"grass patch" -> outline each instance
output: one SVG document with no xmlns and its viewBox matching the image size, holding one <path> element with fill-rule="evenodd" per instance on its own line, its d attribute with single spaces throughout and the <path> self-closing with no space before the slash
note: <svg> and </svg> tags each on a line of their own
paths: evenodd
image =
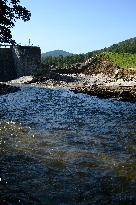
<svg viewBox="0 0 136 205">
<path fill-rule="evenodd" d="M 106 53 L 103 53 L 102 55 L 111 61 L 118 66 L 122 68 L 124 68 L 136 70 L 136 54 L 122 53 L 104 52 Z"/>
</svg>

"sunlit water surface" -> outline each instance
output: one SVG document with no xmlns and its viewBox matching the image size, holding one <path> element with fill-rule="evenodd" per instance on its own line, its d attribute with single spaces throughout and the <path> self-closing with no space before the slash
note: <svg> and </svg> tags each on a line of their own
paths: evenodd
<svg viewBox="0 0 136 205">
<path fill-rule="evenodd" d="M 50 89 L 26 86 L 21 88 L 21 91 L 0 97 L 0 180 L 0 204 L 5 205 L 18 204 L 27 205 L 31 204 L 38 205 L 44 205 L 48 204 L 55 205 L 95 204 L 99 205 L 136 204 L 136 104 L 132 103 L 115 101 L 116 100 L 104 100 L 82 94 L 75 94 L 67 90 L 61 89 Z"/>
</svg>

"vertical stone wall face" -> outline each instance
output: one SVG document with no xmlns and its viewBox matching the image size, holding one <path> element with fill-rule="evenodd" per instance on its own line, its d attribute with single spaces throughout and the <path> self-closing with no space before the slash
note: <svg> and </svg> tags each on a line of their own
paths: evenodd
<svg viewBox="0 0 136 205">
<path fill-rule="evenodd" d="M 41 51 L 39 47 L 23 46 L 14 46 L 16 47 L 4 48 L 0 48 L 0 81 L 6 81 L 19 77 L 26 75 L 33 75 L 35 71 L 39 69 L 41 62 Z"/>
<path fill-rule="evenodd" d="M 17 77 L 16 70 L 13 57 L 12 53 L 12 49 L 10 48 L 0 48 L 0 81 L 7 81 L 13 79 Z"/>
<path fill-rule="evenodd" d="M 40 67 L 41 59 L 41 51 L 39 47 L 22 46 L 16 46 L 18 47 L 14 47 L 13 50 L 14 59 L 16 66 L 17 76 L 19 77 L 25 75 L 31 75 Z"/>
</svg>

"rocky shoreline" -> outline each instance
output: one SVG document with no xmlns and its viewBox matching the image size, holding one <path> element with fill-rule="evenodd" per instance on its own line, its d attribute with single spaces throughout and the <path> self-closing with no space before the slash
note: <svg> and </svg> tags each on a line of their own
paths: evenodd
<svg viewBox="0 0 136 205">
<path fill-rule="evenodd" d="M 96 96 L 100 98 L 113 98 L 118 100 L 132 102 L 136 102 L 136 79 L 134 78 L 130 80 L 117 79 L 106 76 L 102 74 L 93 75 L 75 74 L 56 74 L 53 73 L 49 75 L 51 76 L 39 76 L 35 77 L 29 76 L 25 76 L 8 82 L 9 85 L 1 84 L 0 90 L 0 94 L 7 94 L 11 92 L 15 92 L 19 90 L 19 88 L 11 85 L 22 84 L 30 84 L 34 86 L 40 85 L 41 87 L 50 88 L 67 88 L 75 93 L 82 93 L 87 94 L 91 96 Z"/>
<path fill-rule="evenodd" d="M 38 76 L 34 76 L 32 80 L 27 83 L 38 84 L 44 87 L 55 88 L 67 88 L 71 90 L 76 93 L 84 93 L 90 95 L 96 96 L 100 98 L 113 98 L 119 100 L 132 102 L 136 102 L 136 68 L 121 68 L 102 56 L 96 56 L 89 59 L 84 62 L 85 63 L 74 64 L 69 67 L 63 69 L 53 68 L 44 69 L 44 67 L 42 71 Z"/>
<path fill-rule="evenodd" d="M 136 102 L 136 69 L 126 69 L 120 68 L 109 61 L 102 58 L 96 56 L 95 58 L 88 59 L 84 64 L 73 65 L 73 67 L 58 70 L 60 69 L 51 68 L 47 70 L 43 68 L 42 72 L 33 76 L 24 76 L 14 80 L 8 82 L 9 85 L 24 84 L 30 84 L 34 86 L 40 85 L 41 87 L 54 88 L 67 88 L 72 91 L 76 93 L 84 93 L 90 95 L 96 96 L 100 98 L 113 98 L 119 100 L 132 102 Z"/>
<path fill-rule="evenodd" d="M 16 92 L 20 90 L 20 88 L 15 86 L 8 85 L 1 83 L 0 86 L 0 95 L 6 95 L 7 94 Z"/>
<path fill-rule="evenodd" d="M 92 96 L 96 96 L 100 98 L 113 98 L 119 100 L 131 102 L 136 102 L 136 79 L 134 78 L 128 80 L 120 79 L 116 79 L 115 77 L 111 77 L 101 74 L 94 75 L 76 74 L 61 74 L 51 73 L 50 75 L 46 76 L 41 76 L 35 77 L 30 81 L 26 82 L 24 82 L 28 84 L 39 85 L 43 87 L 54 88 L 67 88 L 74 92 L 75 93 L 82 93 L 87 94 Z"/>
<path fill-rule="evenodd" d="M 68 67 L 61 69 L 53 67 L 46 68 L 42 68 L 33 76 L 23 76 L 17 79 L 12 80 L 4 84 L 0 84 L 0 95 L 18 91 L 19 87 L 13 87 L 20 84 L 30 84 L 34 86 L 40 85 L 41 87 L 54 88 L 67 88 L 72 91 L 76 93 L 84 93 L 90 95 L 96 96 L 100 98 L 113 98 L 119 100 L 132 102 L 136 102 L 136 68 L 131 68 L 123 69 L 104 58 L 96 55 L 96 56 L 89 59 L 84 62 L 85 63 L 74 64 Z"/>
<path fill-rule="evenodd" d="M 123 101 L 136 102 L 136 86 L 132 87 L 124 86 L 116 87 L 116 88 L 107 86 L 109 87 L 94 85 L 93 85 L 89 87 L 79 87 L 74 89 L 70 89 L 75 93 L 84 93 L 89 95 L 96 96 L 100 98 L 112 98 Z"/>
</svg>

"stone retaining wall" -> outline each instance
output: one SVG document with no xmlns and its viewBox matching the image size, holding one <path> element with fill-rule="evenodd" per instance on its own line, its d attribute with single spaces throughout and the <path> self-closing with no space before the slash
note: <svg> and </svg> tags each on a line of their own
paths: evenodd
<svg viewBox="0 0 136 205">
<path fill-rule="evenodd" d="M 0 48 L 0 81 L 6 81 L 14 79 L 17 77 L 20 77 L 26 75 L 33 75 L 36 70 L 40 67 L 41 61 L 41 51 L 39 47 L 25 46 L 16 46 L 12 47 L 12 46 L 9 48 Z"/>
<path fill-rule="evenodd" d="M 17 76 L 16 70 L 13 57 L 12 53 L 12 49 L 10 48 L 0 48 L 0 81 L 6 81 L 16 78 Z"/>
</svg>

